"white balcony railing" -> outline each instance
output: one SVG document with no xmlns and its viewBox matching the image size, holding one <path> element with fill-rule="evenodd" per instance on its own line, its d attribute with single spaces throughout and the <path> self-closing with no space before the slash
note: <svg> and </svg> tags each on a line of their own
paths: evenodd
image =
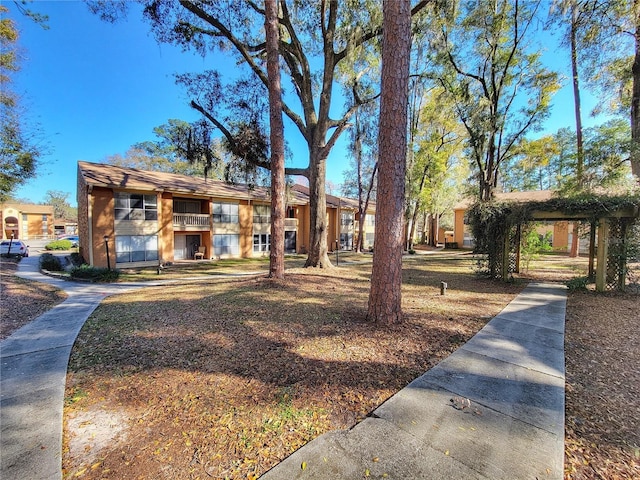
<svg viewBox="0 0 640 480">
<path fill-rule="evenodd" d="M 210 223 L 210 216 L 207 214 L 189 214 L 173 213 L 173 222 L 174 226 L 183 226 L 185 227 L 190 226 L 209 227 Z"/>
</svg>

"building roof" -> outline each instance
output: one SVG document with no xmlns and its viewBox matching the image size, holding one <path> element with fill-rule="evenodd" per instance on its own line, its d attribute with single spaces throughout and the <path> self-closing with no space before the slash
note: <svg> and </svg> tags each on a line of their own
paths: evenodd
<svg viewBox="0 0 640 480">
<path fill-rule="evenodd" d="M 0 205 L 1 209 L 5 209 L 12 208 L 19 211 L 21 213 L 46 214 L 54 215 L 54 207 L 51 205 L 27 204 L 23 203 L 4 203 Z"/>
<path fill-rule="evenodd" d="M 263 187 L 250 188 L 247 184 L 230 184 L 222 181 L 165 172 L 155 172 L 104 164 L 79 161 L 78 166 L 79 172 L 87 186 L 155 192 L 165 191 L 180 194 L 235 199 L 247 199 L 265 201 L 270 201 L 270 189 Z M 300 205 L 308 203 L 307 197 L 292 189 L 286 200 L 289 205 Z"/>
<path fill-rule="evenodd" d="M 519 203 L 532 201 L 536 202 L 549 200 L 553 197 L 554 192 L 550 190 L 540 190 L 538 191 L 527 191 L 505 192 L 501 192 L 495 193 L 495 200 L 503 202 L 515 202 Z M 454 210 L 464 210 L 470 207 L 475 202 L 476 198 L 466 198 L 454 206 Z"/>
<path fill-rule="evenodd" d="M 344 197 L 340 197 L 328 194 L 326 194 L 326 202 L 328 207 L 334 208 L 349 209 L 358 210 L 359 206 L 358 204 L 358 200 Z M 309 187 L 299 184 L 294 184 L 292 189 L 308 197 L 309 197 L 310 193 Z M 371 210 L 375 209 L 375 203 L 371 201 L 369 203 L 369 209 Z"/>
</svg>

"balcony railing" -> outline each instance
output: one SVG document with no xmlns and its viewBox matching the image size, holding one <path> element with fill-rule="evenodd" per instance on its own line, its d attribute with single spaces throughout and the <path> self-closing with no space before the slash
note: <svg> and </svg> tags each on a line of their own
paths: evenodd
<svg viewBox="0 0 640 480">
<path fill-rule="evenodd" d="M 188 226 L 209 227 L 210 225 L 209 214 L 189 214 L 173 213 L 173 222 L 174 226 Z"/>
</svg>

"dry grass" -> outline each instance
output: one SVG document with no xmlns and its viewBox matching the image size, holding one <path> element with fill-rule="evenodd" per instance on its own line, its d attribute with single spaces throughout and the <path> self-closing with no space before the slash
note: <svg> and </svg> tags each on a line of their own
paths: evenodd
<svg viewBox="0 0 640 480">
<path fill-rule="evenodd" d="M 216 273 L 239 270 L 254 271 L 267 268 L 264 258 L 245 263 L 228 261 L 177 265 L 164 272 L 162 278 L 176 278 L 189 274 L 209 275 L 208 280 L 182 287 L 154 288 L 107 299 L 85 326 L 75 347 L 69 370 L 65 411 L 65 475 L 70 478 L 250 478 L 262 472 L 308 440 L 329 429 L 347 428 L 392 394 L 459 346 L 517 293 L 521 285 L 503 285 L 476 279 L 470 271 L 470 256 L 419 256 L 407 259 L 404 282 L 405 325 L 384 329 L 364 321 L 369 269 L 365 264 L 328 272 L 290 269 L 285 283 L 273 283 L 263 279 L 218 280 Z M 639 402 L 640 302 L 638 295 L 606 295 L 590 293 L 572 293 L 568 300 L 565 350 L 567 375 L 566 403 L 565 480 L 640 478 Z M 62 300 L 62 295 L 47 286 L 14 278 L 15 263 L 2 263 L 0 301 L 3 335 Z M 586 274 L 586 260 L 544 255 L 520 276 L 536 280 L 565 280 Z M 152 270 L 130 275 L 136 279 L 158 279 Z M 449 282 L 448 296 L 439 296 L 439 281 Z"/>
<path fill-rule="evenodd" d="M 465 342 L 520 291 L 521 285 L 507 285 L 474 278 L 469 255 L 438 259 L 421 255 L 406 261 L 403 298 L 406 321 L 401 325 L 386 327 L 369 324 L 365 319 L 370 265 L 353 266 L 327 271 L 289 269 L 286 281 L 275 283 L 263 278 L 205 282 L 188 286 L 146 290 L 107 299 L 87 322 L 73 350 L 67 382 L 65 473 L 69 476 L 80 474 L 85 478 L 251 478 L 261 474 L 308 441 L 326 431 L 350 427 L 390 396 Z M 106 414 L 127 427 L 121 431 L 105 430 L 115 438 L 101 444 L 86 436 L 80 420 Z M 439 281 L 449 282 L 447 296 L 439 296 Z"/>
</svg>

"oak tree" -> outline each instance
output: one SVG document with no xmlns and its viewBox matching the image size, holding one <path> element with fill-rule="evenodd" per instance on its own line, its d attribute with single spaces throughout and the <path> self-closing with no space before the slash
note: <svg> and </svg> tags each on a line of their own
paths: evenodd
<svg viewBox="0 0 640 480">
<path fill-rule="evenodd" d="M 541 66 L 540 51 L 531 51 L 530 40 L 540 1 L 498 0 L 494 2 L 470 2 L 441 16 L 441 36 L 439 44 L 444 66 L 440 78 L 443 85 L 454 96 L 457 115 L 467 131 L 469 153 L 475 164 L 478 174 L 480 200 L 489 201 L 498 183 L 500 167 L 521 137 L 537 128 L 548 115 L 552 96 L 558 88 L 557 74 Z"/>
</svg>

